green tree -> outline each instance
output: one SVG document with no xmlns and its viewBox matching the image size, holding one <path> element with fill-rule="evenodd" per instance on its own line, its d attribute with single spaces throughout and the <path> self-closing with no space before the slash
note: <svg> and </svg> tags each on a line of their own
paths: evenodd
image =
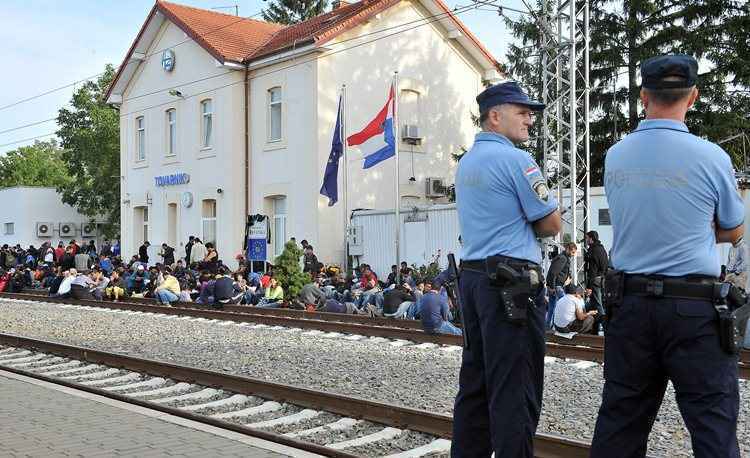
<svg viewBox="0 0 750 458">
<path fill-rule="evenodd" d="M 275 260 L 273 272 L 275 277 L 278 281 L 284 290 L 285 294 L 284 296 L 286 300 L 296 298 L 303 286 L 311 281 L 309 275 L 302 272 L 300 265 L 300 258 L 303 254 L 301 249 L 297 246 L 295 242 L 290 240 L 286 243 L 283 251 Z"/>
<path fill-rule="evenodd" d="M 117 233 L 120 219 L 120 171 L 119 112 L 105 103 L 103 96 L 116 73 L 111 65 L 107 65 L 104 73 L 95 81 L 89 81 L 75 91 L 70 102 L 71 108 L 63 108 L 59 110 L 57 122 L 60 127 L 57 134 L 61 139 L 64 150 L 62 154 L 70 180 L 57 188 L 63 195 L 63 201 L 73 206 L 82 214 L 94 219 L 105 218 L 104 234 L 112 238 Z"/>
<path fill-rule="evenodd" d="M 36 141 L 32 146 L 25 146 L 9 152 L 0 159 L 0 188 L 18 186 L 59 187 L 65 185 L 70 181 L 62 155 L 62 151 L 55 140 L 45 141 Z"/>
<path fill-rule="evenodd" d="M 670 0 L 591 0 L 590 41 L 590 107 L 591 185 L 601 185 L 605 152 L 609 147 L 635 128 L 644 115 L 639 100 L 639 69 L 643 60 L 656 55 L 668 53 L 686 53 L 700 59 L 702 66 L 698 84 L 702 96 L 694 109 L 689 112 L 686 122 L 693 133 L 715 142 L 734 134 L 750 129 L 750 68 L 747 64 L 750 58 L 750 3 L 745 0 L 695 0 L 687 3 Z M 540 55 L 536 17 L 541 17 L 541 2 L 537 1 L 533 15 L 515 20 L 506 20 L 517 40 L 507 54 L 509 74 L 530 86 L 541 87 Z M 741 155 L 742 142 L 723 145 L 733 158 L 737 169 L 743 163 Z M 578 81 L 578 88 L 583 87 L 583 81 Z"/>
<path fill-rule="evenodd" d="M 273 0 L 266 9 L 262 10 L 262 16 L 265 21 L 289 25 L 299 23 L 316 16 L 322 14 L 327 6 L 327 0 Z"/>
</svg>

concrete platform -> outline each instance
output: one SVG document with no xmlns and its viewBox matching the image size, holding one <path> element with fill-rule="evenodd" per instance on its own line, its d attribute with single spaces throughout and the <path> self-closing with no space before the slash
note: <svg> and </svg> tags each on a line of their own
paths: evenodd
<svg viewBox="0 0 750 458">
<path fill-rule="evenodd" d="M 156 457 L 169 456 L 192 457 L 247 457 L 256 458 L 311 457 L 318 456 L 281 445 L 152 410 L 6 372 L 0 370 L 0 454 L 4 457 L 61 457 L 65 456 L 96 457 Z"/>
</svg>

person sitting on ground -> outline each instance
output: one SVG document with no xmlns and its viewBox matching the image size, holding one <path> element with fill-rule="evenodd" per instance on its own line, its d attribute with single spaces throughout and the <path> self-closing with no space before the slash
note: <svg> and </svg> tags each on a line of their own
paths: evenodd
<svg viewBox="0 0 750 458">
<path fill-rule="evenodd" d="M 105 290 L 105 293 L 108 298 L 118 301 L 120 297 L 125 297 L 126 286 L 125 281 L 122 277 L 122 270 L 116 270 L 112 272 L 109 283 Z"/>
<path fill-rule="evenodd" d="M 190 264 L 200 264 L 204 259 L 206 257 L 207 251 L 206 247 L 199 238 L 195 237 L 190 252 Z"/>
<path fill-rule="evenodd" d="M 88 272 L 90 265 L 91 259 L 88 254 L 84 253 L 83 251 L 79 251 L 74 257 L 75 268 L 79 272 Z"/>
<path fill-rule="evenodd" d="M 143 294 L 146 290 L 148 275 L 143 264 L 138 264 L 133 273 L 130 277 L 129 286 L 129 295 L 137 297 L 143 297 Z"/>
<path fill-rule="evenodd" d="M 441 286 L 438 280 L 434 283 L 435 289 L 426 289 L 429 282 L 425 281 L 425 292 L 420 302 L 420 311 L 422 326 L 424 331 L 429 334 L 436 334 L 440 333 L 444 334 L 461 335 L 462 331 L 450 322 L 451 317 L 450 315 L 448 299 L 447 295 L 441 295 L 437 289 Z"/>
<path fill-rule="evenodd" d="M 48 265 L 52 265 L 54 263 L 55 259 L 55 250 L 50 246 L 49 245 L 46 249 L 44 256 L 44 263 Z"/>
<path fill-rule="evenodd" d="M 111 279 L 105 275 L 100 269 L 96 268 L 90 273 L 90 277 L 93 282 L 93 288 L 91 291 L 92 295 L 98 300 L 103 300 L 107 286 L 108 286 Z"/>
<path fill-rule="evenodd" d="M 61 268 L 59 266 L 54 268 L 54 274 L 49 280 L 47 284 L 48 292 L 48 296 L 53 296 L 57 294 L 60 286 L 65 277 Z"/>
<path fill-rule="evenodd" d="M 163 280 L 155 289 L 155 294 L 159 302 L 164 305 L 170 305 L 170 304 L 178 301 L 181 293 L 179 282 L 171 273 L 171 269 L 168 267 L 164 267 Z"/>
<path fill-rule="evenodd" d="M 264 296 L 257 305 L 257 307 L 266 308 L 276 308 L 281 304 L 279 304 L 284 298 L 284 292 L 282 287 L 276 278 L 271 278 L 268 286 L 265 290 Z"/>
<path fill-rule="evenodd" d="M 76 272 L 75 276 L 71 284 L 70 290 L 70 294 L 72 298 L 80 300 L 85 299 L 93 299 L 93 296 L 90 291 L 94 285 L 94 283 L 89 276 L 81 272 Z"/>
<path fill-rule="evenodd" d="M 383 307 L 383 313 L 385 317 L 400 318 L 405 317 L 410 307 L 416 302 L 416 298 L 412 292 L 412 288 L 406 283 L 404 283 L 399 287 L 398 287 L 384 291 Z"/>
<path fill-rule="evenodd" d="M 218 253 L 212 243 L 206 243 L 205 246 L 206 250 L 206 254 L 202 262 L 203 268 L 209 270 L 209 272 L 214 273 L 218 272 L 219 260 Z"/>
<path fill-rule="evenodd" d="M 317 276 L 314 281 L 303 286 L 299 294 L 299 299 L 304 305 L 306 311 L 315 311 L 320 306 L 325 305 L 326 295 L 320 287 L 320 282 Z"/>
<path fill-rule="evenodd" d="M 70 297 L 72 283 L 75 278 L 77 273 L 75 269 L 70 269 L 62 272 L 64 277 L 57 290 L 56 294 L 52 295 L 52 297 L 56 297 L 65 298 Z"/>
<path fill-rule="evenodd" d="M 8 287 L 10 280 L 10 273 L 5 271 L 0 266 L 0 292 L 6 291 Z"/>
<path fill-rule="evenodd" d="M 190 282 L 185 278 L 177 280 L 179 281 L 180 289 L 179 302 L 185 302 L 183 303 L 193 302 L 191 294 L 191 289 Z"/>
<path fill-rule="evenodd" d="M 198 297 L 195 302 L 199 304 L 210 305 L 214 304 L 214 291 L 215 287 L 216 279 L 211 277 L 208 271 L 203 271 L 201 274 L 201 280 L 200 293 Z"/>
<path fill-rule="evenodd" d="M 221 308 L 225 305 L 234 303 L 235 295 L 234 280 L 228 275 L 228 271 L 222 267 L 216 277 L 214 285 L 214 301 L 212 305 L 216 308 Z"/>
<path fill-rule="evenodd" d="M 110 258 L 105 255 L 101 255 L 99 258 L 98 266 L 106 275 L 110 275 L 114 269 L 114 266 Z"/>
<path fill-rule="evenodd" d="M 595 321 L 595 316 L 599 313 L 595 310 L 584 312 L 584 296 L 585 292 L 583 287 L 570 283 L 564 287 L 565 294 L 556 304 L 554 315 L 554 327 L 557 332 L 566 333 L 576 332 L 577 333 L 585 333 L 591 330 Z"/>
<path fill-rule="evenodd" d="M 399 273 L 397 265 L 392 265 L 391 267 L 391 271 L 388 276 L 385 283 L 384 287 L 389 288 L 396 285 L 398 272 Z"/>
</svg>

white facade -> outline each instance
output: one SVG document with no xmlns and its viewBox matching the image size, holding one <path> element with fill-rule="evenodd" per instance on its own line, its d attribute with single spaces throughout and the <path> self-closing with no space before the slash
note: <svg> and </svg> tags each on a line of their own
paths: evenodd
<svg viewBox="0 0 750 458">
<path fill-rule="evenodd" d="M 271 223 L 271 244 L 267 249 L 271 262 L 289 237 L 309 240 L 322 262 L 344 263 L 344 219 L 355 208 L 386 209 L 394 207 L 394 159 L 390 159 L 369 170 L 361 170 L 361 156 L 356 149 L 349 149 L 348 209 L 343 206 L 342 166 L 339 171 L 339 203 L 331 208 L 319 191 L 330 150 L 340 87 L 346 83 L 348 99 L 346 122 L 349 134 L 362 129 L 384 105 L 394 70 L 400 74 L 399 98 L 401 117 L 397 122 L 418 125 L 424 139 L 420 146 L 400 145 L 401 205 L 428 205 L 434 201 L 425 197 L 425 178 L 441 177 L 452 183 L 455 165 L 450 155 L 471 144 L 475 130 L 470 115 L 476 112 L 475 95 L 481 91 L 483 80 L 498 76 L 491 63 L 481 61 L 454 24 L 446 19 L 421 26 L 398 27 L 435 14 L 435 4 L 429 0 L 403 0 L 320 47 L 306 46 L 243 65 L 222 65 L 195 41 L 189 41 L 181 28 L 164 18 L 157 30 L 143 33 L 153 38 L 148 46 L 136 44 L 137 52 L 147 56 L 135 70 L 121 95 L 109 99 L 121 103 L 122 256 L 133 255 L 145 239 L 155 246 L 165 242 L 175 247 L 180 256 L 189 235 L 198 235 L 205 242 L 215 240 L 220 257 L 231 266 L 242 248 L 244 233 L 245 184 L 248 179 L 248 213 L 269 215 Z M 211 100 L 212 136 L 210 147 L 205 147 L 205 121 L 201 102 Z M 169 73 L 162 68 L 160 49 L 174 49 L 176 65 Z M 158 187 L 156 177 L 188 175 L 190 180 Z M 245 121 L 249 127 L 249 172 L 245 175 Z M 249 104 L 245 120 L 245 72 Z"/>
<path fill-rule="evenodd" d="M 400 259 L 410 264 L 425 265 L 437 259 L 441 267 L 447 267 L 447 254 L 454 253 L 458 262 L 460 258 L 459 229 L 458 216 L 455 204 L 449 204 L 426 207 L 401 208 Z M 377 275 L 387 275 L 395 261 L 395 242 L 394 213 L 392 209 L 384 211 L 355 211 L 352 218 L 352 224 L 356 229 L 356 236 L 350 250 L 354 253 L 356 263 L 368 263 Z M 609 207 L 603 187 L 591 187 L 591 217 L 588 228 L 598 232 L 600 240 L 607 251 L 611 251 L 613 239 L 613 231 L 609 218 Z M 723 243 L 718 245 L 718 254 L 721 263 L 726 265 L 731 244 Z M 750 210 L 750 190 L 742 188 L 741 193 L 745 206 L 747 215 Z M 570 224 L 563 223 L 562 234 L 570 234 L 571 228 Z M 745 221 L 745 241 L 750 237 L 750 224 Z M 579 263 L 583 262 L 579 249 Z M 575 242 L 582 243 L 579 236 Z"/>
<path fill-rule="evenodd" d="M 11 245 L 20 244 L 24 249 L 31 245 L 38 247 L 45 242 L 51 242 L 55 247 L 60 240 L 66 244 L 73 239 L 87 243 L 92 239 L 96 241 L 98 246 L 99 239 L 96 224 L 92 224 L 90 219 L 78 213 L 76 209 L 62 202 L 62 198 L 54 188 L 34 187 L 14 187 L 0 189 L 0 245 L 5 244 Z"/>
<path fill-rule="evenodd" d="M 140 65 L 125 92 L 120 110 L 122 192 L 121 223 L 123 257 L 134 255 L 143 241 L 149 240 L 155 253 L 163 242 L 175 247 L 178 256 L 184 257 L 184 245 L 191 234 L 197 236 L 205 242 L 214 241 L 218 251 L 227 264 L 241 250 L 244 231 L 243 220 L 243 173 L 244 153 L 243 124 L 243 72 L 229 70 L 216 65 L 215 59 L 193 41 L 185 42 L 175 49 L 176 64 L 172 73 L 163 70 L 158 50 L 173 47 L 186 40 L 186 35 L 169 21 L 165 21 L 145 54 L 156 53 Z M 184 174 L 189 176 L 188 183 L 157 185 L 156 178 Z M 204 80 L 188 85 L 183 97 L 171 95 L 165 91 L 153 93 L 156 89 L 181 86 L 195 80 Z M 206 146 L 204 112 L 207 101 L 210 105 L 210 139 Z M 139 121 L 143 130 L 143 140 L 139 140 Z M 139 143 L 143 148 L 139 156 Z"/>
</svg>

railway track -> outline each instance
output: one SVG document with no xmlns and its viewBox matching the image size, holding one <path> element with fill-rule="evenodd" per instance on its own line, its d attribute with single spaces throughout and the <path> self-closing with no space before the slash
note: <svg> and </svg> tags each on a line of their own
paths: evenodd
<svg viewBox="0 0 750 458">
<path fill-rule="evenodd" d="M 222 373 L 6 334 L 0 334 L 0 369 L 108 397 L 326 456 L 339 457 L 367 456 L 408 457 L 448 455 L 453 421 L 449 416 L 387 404 L 278 384 Z M 542 458 L 571 458 L 588 456 L 588 443 L 552 435 L 538 434 L 535 439 L 536 456 Z"/>
<path fill-rule="evenodd" d="M 422 331 L 420 322 L 412 320 L 397 320 L 393 319 L 320 312 L 310 312 L 288 309 L 263 309 L 246 306 L 227 305 L 221 310 L 202 308 L 190 303 L 180 303 L 175 306 L 164 306 L 151 299 L 132 298 L 119 302 L 54 298 L 42 294 L 24 293 L 0 293 L 0 298 L 56 303 L 149 313 L 157 313 L 215 320 L 250 323 L 318 330 L 329 332 L 341 333 L 436 344 L 462 346 L 464 339 L 460 336 L 437 334 L 428 334 Z M 547 356 L 599 362 L 604 361 L 604 337 L 591 335 L 576 335 L 572 340 L 548 332 L 547 339 Z M 744 349 L 739 356 L 739 376 L 743 379 L 750 379 L 750 351 Z"/>
</svg>

